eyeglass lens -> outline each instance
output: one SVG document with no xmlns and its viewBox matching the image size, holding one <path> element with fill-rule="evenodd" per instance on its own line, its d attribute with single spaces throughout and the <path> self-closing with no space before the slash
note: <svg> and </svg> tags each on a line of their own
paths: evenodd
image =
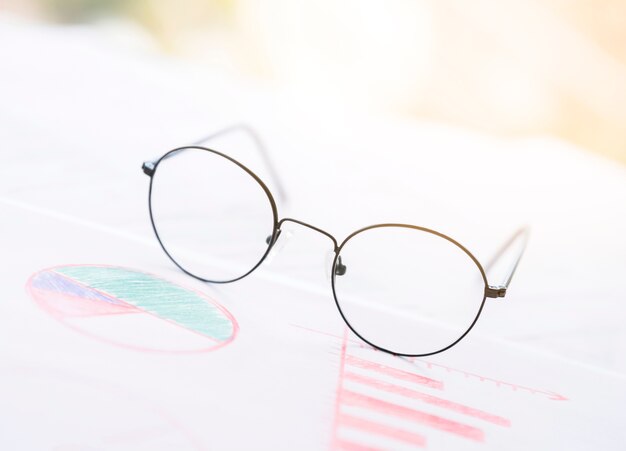
<svg viewBox="0 0 626 451">
<path fill-rule="evenodd" d="M 371 228 L 354 235 L 342 246 L 339 255 L 345 268 L 345 275 L 333 275 L 333 288 L 338 305 L 344 317 L 354 331 L 368 342 L 395 353 L 413 355 L 426 354 L 439 351 L 453 344 L 468 331 L 479 313 L 484 297 L 484 282 L 480 270 L 468 254 L 452 242 L 435 234 L 416 228 L 392 226 Z"/>
<path fill-rule="evenodd" d="M 275 218 L 269 196 L 251 174 L 229 159 L 207 150 L 195 148 L 186 148 L 176 152 L 175 158 L 162 158 L 152 178 L 150 205 L 153 223 L 160 242 L 172 260 L 187 272 L 202 279 L 215 282 L 231 281 L 247 274 L 262 260 L 269 247 L 267 237 L 273 234 Z"/>
</svg>

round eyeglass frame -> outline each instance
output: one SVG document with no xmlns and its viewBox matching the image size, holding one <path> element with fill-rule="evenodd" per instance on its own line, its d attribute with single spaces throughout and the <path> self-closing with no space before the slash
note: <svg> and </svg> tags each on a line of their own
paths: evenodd
<svg viewBox="0 0 626 451">
<path fill-rule="evenodd" d="M 233 158 L 223 153 L 205 147 L 197 146 L 184 146 L 172 150 L 166 153 L 156 161 L 150 181 L 149 190 L 149 211 L 152 228 L 162 249 L 172 262 L 185 273 L 197 279 L 205 282 L 221 284 L 235 282 L 245 277 L 257 269 L 266 258 L 278 237 L 280 230 L 279 226 L 277 205 L 269 189 L 266 185 L 257 175 L 244 165 Z M 213 280 L 199 276 L 186 269 L 180 264 L 176 260 L 168 251 L 159 235 L 155 221 L 152 205 L 152 193 L 154 180 L 159 166 L 164 160 L 171 157 L 180 152 L 191 149 L 202 150 L 224 158 L 237 166 L 243 170 L 257 182 L 263 190 L 271 206 L 273 217 L 273 226 L 271 238 L 266 250 L 260 259 L 251 269 L 240 276 L 226 280 Z"/>
<path fill-rule="evenodd" d="M 486 300 L 486 291 L 489 286 L 484 268 L 472 253 L 457 241 L 444 234 L 428 228 L 402 223 L 386 223 L 371 225 L 357 230 L 350 234 L 340 244 L 330 233 L 304 222 L 290 218 L 278 219 L 278 212 L 277 205 L 271 192 L 265 183 L 250 169 L 235 159 L 221 152 L 202 146 L 193 145 L 175 148 L 169 151 L 156 160 L 150 177 L 149 194 L 149 211 L 152 228 L 161 247 L 170 260 L 181 270 L 188 275 L 204 282 L 223 284 L 237 281 L 249 275 L 262 264 L 277 241 L 281 231 L 280 225 L 287 221 L 294 222 L 319 232 L 333 240 L 335 254 L 331 269 L 331 285 L 335 304 L 343 320 L 350 330 L 364 342 L 376 349 L 394 355 L 409 357 L 424 357 L 440 353 L 449 349 L 457 344 L 472 330 L 481 314 Z M 372 229 L 389 227 L 408 228 L 432 234 L 448 241 L 456 246 L 470 257 L 479 270 L 485 285 L 485 292 L 475 317 L 467 329 L 452 343 L 438 350 L 426 353 L 401 353 L 378 345 L 365 338 L 350 322 L 342 310 L 337 294 L 335 284 L 335 279 L 337 275 L 337 268 L 340 263 L 340 253 L 349 240 L 358 235 Z M 238 277 L 227 280 L 212 280 L 196 275 L 179 264 L 166 248 L 159 235 L 155 221 L 152 206 L 152 198 L 153 182 L 159 166 L 164 160 L 173 156 L 179 152 L 191 149 L 203 150 L 224 158 L 242 169 L 258 183 L 268 198 L 272 211 L 274 224 L 271 237 L 269 240 L 267 249 L 260 259 L 249 271 Z"/>
<path fill-rule="evenodd" d="M 398 223 L 386 223 L 382 224 L 371 225 L 357 230 L 346 237 L 336 250 L 331 272 L 331 282 L 334 300 L 338 310 L 344 321 L 353 333 L 369 345 L 377 349 L 391 354 L 408 357 L 423 357 L 440 353 L 454 346 L 460 341 L 469 333 L 476 323 L 482 312 L 486 299 L 486 295 L 483 291 L 483 297 L 476 315 L 467 329 L 454 341 L 450 344 L 438 350 L 426 353 L 419 353 L 415 354 L 407 353 L 400 353 L 375 344 L 366 338 L 352 325 L 343 311 L 337 295 L 335 284 L 336 274 L 336 269 L 339 262 L 341 251 L 350 240 L 361 233 L 374 229 L 383 228 L 404 228 L 416 230 L 432 234 L 448 241 L 453 244 L 465 253 L 473 262 L 477 267 L 480 273 L 485 286 L 488 287 L 488 283 L 484 269 L 480 263 L 472 253 L 465 247 L 455 240 L 448 236 L 434 230 L 423 227 L 408 224 Z"/>
</svg>

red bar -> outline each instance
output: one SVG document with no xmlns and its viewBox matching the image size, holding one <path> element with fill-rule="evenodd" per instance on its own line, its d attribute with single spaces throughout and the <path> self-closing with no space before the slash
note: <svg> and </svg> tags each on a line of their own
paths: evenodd
<svg viewBox="0 0 626 451">
<path fill-rule="evenodd" d="M 482 430 L 468 425 L 413 409 L 384 401 L 348 390 L 344 390 L 341 395 L 342 404 L 369 409 L 382 413 L 392 415 L 423 424 L 427 426 L 447 432 L 469 439 L 482 442 L 484 439 L 484 434 Z"/>
<path fill-rule="evenodd" d="M 361 430 L 372 434 L 379 435 L 420 447 L 424 447 L 426 444 L 426 438 L 422 435 L 401 429 L 396 428 L 375 422 L 348 415 L 342 414 L 340 418 L 340 426 Z"/>
<path fill-rule="evenodd" d="M 409 372 L 380 364 L 349 355 L 345 355 L 345 363 L 348 365 L 374 371 L 403 380 L 415 383 L 437 389 L 443 389 L 443 382 Z"/>
<path fill-rule="evenodd" d="M 461 404 L 394 384 L 349 372 L 344 375 L 344 379 L 362 384 L 387 392 L 404 396 L 412 399 L 416 399 L 432 405 L 444 408 L 466 415 L 486 421 L 501 426 L 508 427 L 512 426 L 509 419 L 477 409 Z"/>
<path fill-rule="evenodd" d="M 333 449 L 343 450 L 348 451 L 382 451 L 382 450 L 364 445 L 344 440 L 337 440 Z"/>
</svg>

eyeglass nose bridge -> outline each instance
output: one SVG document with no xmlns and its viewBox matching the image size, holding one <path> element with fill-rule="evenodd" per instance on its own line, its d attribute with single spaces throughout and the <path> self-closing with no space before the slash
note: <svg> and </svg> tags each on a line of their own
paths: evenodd
<svg viewBox="0 0 626 451">
<path fill-rule="evenodd" d="M 335 237 L 329 233 L 317 227 L 302 221 L 292 218 L 283 218 L 278 223 L 276 233 L 275 231 L 273 242 L 271 236 L 267 238 L 267 243 L 273 246 L 276 242 L 281 233 L 281 226 L 286 222 L 291 222 L 305 227 L 315 231 L 325 236 L 331 240 L 333 244 L 333 251 L 336 257 L 335 260 L 335 275 L 345 275 L 347 268 L 342 262 L 341 256 L 338 255 L 339 249 L 339 244 Z"/>
<path fill-rule="evenodd" d="M 280 229 L 283 223 L 290 222 L 298 224 L 313 230 L 329 238 L 333 243 L 333 249 L 336 254 L 339 249 L 338 243 L 334 236 L 327 232 L 317 227 L 302 221 L 296 219 L 290 218 L 283 218 L 278 222 L 277 227 L 278 232 L 277 237 L 280 232 Z"/>
</svg>

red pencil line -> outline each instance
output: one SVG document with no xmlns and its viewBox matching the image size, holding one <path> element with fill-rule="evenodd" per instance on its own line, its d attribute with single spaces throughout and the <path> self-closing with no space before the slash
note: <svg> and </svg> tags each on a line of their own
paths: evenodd
<svg viewBox="0 0 626 451">
<path fill-rule="evenodd" d="M 488 382 L 492 383 L 498 387 L 503 386 L 510 387 L 513 391 L 517 390 L 526 391 L 532 394 L 540 394 L 545 395 L 552 400 L 569 400 L 566 397 L 557 393 L 545 390 L 536 389 L 513 383 L 508 382 L 483 376 L 463 370 L 457 369 L 444 365 L 413 358 L 406 358 L 411 361 L 420 361 L 426 364 L 429 368 L 434 367 L 442 368 L 449 372 L 452 372 L 464 375 L 467 378 L 473 378 L 477 379 L 481 382 Z"/>
<path fill-rule="evenodd" d="M 471 440 L 480 441 L 484 441 L 484 434 L 482 430 L 468 425 L 413 409 L 388 402 L 375 398 L 344 389 L 341 398 L 344 405 L 363 408 L 421 423 L 427 426 L 457 435 Z"/>
<path fill-rule="evenodd" d="M 546 396 L 552 400 L 569 400 L 564 396 L 551 391 L 536 389 L 483 376 L 458 369 L 435 363 L 419 358 L 406 358 L 407 360 L 417 362 L 424 363 L 428 368 L 435 367 L 445 369 L 446 371 L 461 374 L 469 378 L 475 378 L 482 382 L 488 382 L 492 383 L 497 387 L 504 386 L 512 388 L 514 390 L 520 389 L 519 390 L 528 392 L 532 394 L 541 394 Z M 330 333 L 294 324 L 291 326 L 330 337 L 341 338 L 335 334 Z M 376 351 L 376 349 L 358 340 L 348 340 L 364 349 Z"/>
<path fill-rule="evenodd" d="M 340 426 L 360 430 L 373 434 L 382 436 L 421 447 L 425 447 L 426 443 L 426 438 L 422 435 L 401 429 L 385 425 L 372 421 L 344 414 L 340 418 Z"/>
<path fill-rule="evenodd" d="M 422 385 L 437 389 L 443 389 L 443 382 L 409 372 L 380 364 L 353 356 L 347 355 L 345 358 L 348 365 L 378 372 L 398 379 L 416 383 Z"/>
<path fill-rule="evenodd" d="M 372 387 L 386 392 L 401 395 L 413 399 L 419 400 L 429 404 L 444 408 L 498 425 L 506 427 L 511 427 L 510 421 L 506 418 L 448 400 L 387 382 L 378 380 L 370 377 L 349 372 L 344 375 L 344 380 L 348 380 Z"/>
</svg>

